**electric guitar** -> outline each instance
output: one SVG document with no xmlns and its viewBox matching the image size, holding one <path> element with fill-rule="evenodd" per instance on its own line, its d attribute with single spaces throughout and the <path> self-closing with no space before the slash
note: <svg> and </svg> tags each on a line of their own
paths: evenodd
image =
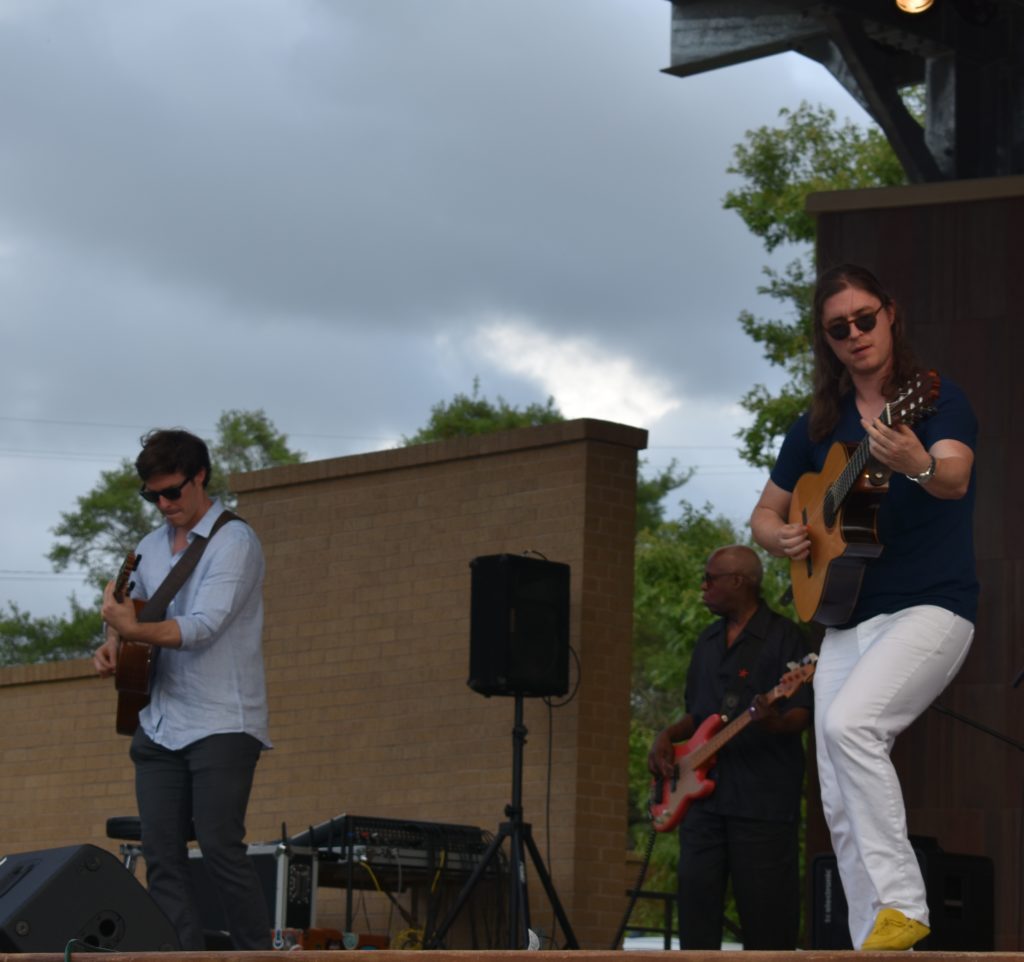
<svg viewBox="0 0 1024 962">
<path fill-rule="evenodd" d="M 672 777 L 668 779 L 657 777 L 652 780 L 649 807 L 649 813 L 653 828 L 659 832 L 669 832 L 681 822 L 693 800 L 707 796 L 715 789 L 715 782 L 706 776 L 722 747 L 742 732 L 756 718 L 749 708 L 726 726 L 722 715 L 714 714 L 704 720 L 689 740 L 674 747 L 675 759 Z M 789 663 L 790 669 L 764 698 L 769 706 L 779 699 L 792 696 L 799 688 L 813 677 L 818 656 L 812 653 L 807 655 L 800 663 Z"/>
<path fill-rule="evenodd" d="M 153 646 L 119 639 L 118 655 L 115 670 L 115 686 L 118 696 L 115 731 L 120 734 L 133 735 L 138 726 L 139 712 L 148 704 L 152 672 L 157 651 Z M 142 558 L 129 551 L 115 580 L 113 594 L 119 602 L 129 595 L 134 585 L 130 578 Z M 145 602 L 133 600 L 137 613 L 143 606 Z"/>
<path fill-rule="evenodd" d="M 877 511 L 882 498 L 888 491 L 890 471 L 870 457 L 868 436 L 857 445 L 838 441 L 831 446 L 821 471 L 804 473 L 795 486 L 790 504 L 788 522 L 807 525 L 810 548 L 807 558 L 792 561 L 790 570 L 794 606 L 802 621 L 814 621 L 826 626 L 846 623 L 855 607 L 867 561 L 879 556 L 883 549 L 877 534 Z M 940 377 L 934 370 L 921 373 L 902 389 L 898 398 L 885 406 L 878 420 L 890 427 L 900 424 L 912 425 L 933 412 L 940 386 Z"/>
</svg>

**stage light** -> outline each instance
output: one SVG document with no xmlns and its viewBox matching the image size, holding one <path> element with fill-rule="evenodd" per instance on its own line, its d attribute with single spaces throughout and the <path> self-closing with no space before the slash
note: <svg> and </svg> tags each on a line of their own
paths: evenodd
<svg viewBox="0 0 1024 962">
<path fill-rule="evenodd" d="M 923 13 L 933 5 L 934 0 L 896 0 L 896 6 L 903 12 L 911 14 Z"/>
</svg>

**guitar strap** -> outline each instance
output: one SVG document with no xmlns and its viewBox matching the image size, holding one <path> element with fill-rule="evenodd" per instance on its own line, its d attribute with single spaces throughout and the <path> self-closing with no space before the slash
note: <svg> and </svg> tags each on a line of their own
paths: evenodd
<svg viewBox="0 0 1024 962">
<path fill-rule="evenodd" d="M 229 521 L 236 520 L 245 523 L 243 519 L 229 510 L 224 510 L 214 523 L 208 536 L 195 536 L 183 555 L 170 571 L 155 592 L 143 605 L 137 616 L 140 622 L 156 622 L 164 620 L 167 607 L 188 578 L 197 565 L 209 542 L 220 528 Z M 151 679 L 155 676 L 161 648 L 153 645 L 149 669 Z"/>
</svg>

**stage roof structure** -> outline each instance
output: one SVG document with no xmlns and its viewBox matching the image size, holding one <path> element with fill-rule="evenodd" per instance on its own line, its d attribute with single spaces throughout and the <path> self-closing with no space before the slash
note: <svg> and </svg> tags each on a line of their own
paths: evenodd
<svg viewBox="0 0 1024 962">
<path fill-rule="evenodd" d="M 895 0 L 672 0 L 671 63 L 664 72 L 683 77 L 793 50 L 822 64 L 857 100 L 885 132 L 912 183 L 1024 174 L 1024 0 L 935 0 L 926 12 L 911 15 L 899 9 Z M 913 84 L 925 85 L 926 122 L 923 128 L 908 111 L 898 91 Z"/>
</svg>

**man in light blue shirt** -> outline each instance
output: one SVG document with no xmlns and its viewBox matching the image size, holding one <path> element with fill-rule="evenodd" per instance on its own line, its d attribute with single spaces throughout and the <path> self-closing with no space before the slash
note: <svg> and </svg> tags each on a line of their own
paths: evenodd
<svg viewBox="0 0 1024 962">
<path fill-rule="evenodd" d="M 194 826 L 206 871 L 221 897 L 236 949 L 271 949 L 271 923 L 259 879 L 246 853 L 244 819 L 256 765 L 262 750 L 270 747 L 262 650 L 264 560 L 260 544 L 252 529 L 238 518 L 213 529 L 225 507 L 206 492 L 211 470 L 208 449 L 202 440 L 182 430 L 155 430 L 145 437 L 136 464 L 143 499 L 158 506 L 167 523 L 139 543 L 134 598 L 150 599 L 195 539 L 210 539 L 196 566 L 173 597 L 160 621 L 138 621 L 132 598 L 115 599 L 112 585 L 105 591 L 102 612 L 108 628 L 107 639 L 93 657 L 98 672 L 105 676 L 115 673 L 120 640 L 154 646 L 160 656 L 153 669 L 149 704 L 142 709 L 129 752 L 136 769 L 136 792 L 142 826 L 142 843 L 151 895 L 177 929 L 183 950 L 204 950 L 204 937 L 187 854 L 187 841 Z"/>
</svg>

